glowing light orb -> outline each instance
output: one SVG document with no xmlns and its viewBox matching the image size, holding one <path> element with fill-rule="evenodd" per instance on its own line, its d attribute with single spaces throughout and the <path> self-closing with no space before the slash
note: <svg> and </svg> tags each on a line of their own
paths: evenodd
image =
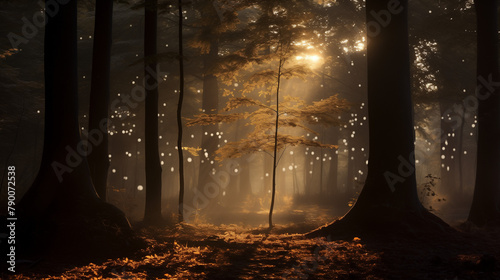
<svg viewBox="0 0 500 280">
<path fill-rule="evenodd" d="M 307 55 L 303 56 L 295 56 L 296 60 L 301 61 L 307 61 L 315 63 L 320 61 L 321 59 L 321 57 L 317 55 Z"/>
<path fill-rule="evenodd" d="M 320 59 L 320 57 L 316 55 L 312 55 L 314 56 L 310 56 L 309 59 L 314 62 L 318 62 Z"/>
</svg>

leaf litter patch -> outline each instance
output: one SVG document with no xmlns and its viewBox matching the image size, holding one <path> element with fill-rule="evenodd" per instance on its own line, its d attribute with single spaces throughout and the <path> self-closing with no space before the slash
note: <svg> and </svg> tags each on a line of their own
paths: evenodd
<svg viewBox="0 0 500 280">
<path fill-rule="evenodd" d="M 477 235 L 487 237 L 484 233 L 459 237 L 455 240 L 429 240 L 428 245 L 420 242 L 395 240 L 389 243 L 366 243 L 359 236 L 347 241 L 339 240 L 333 241 L 329 238 L 306 239 L 300 234 L 292 234 L 284 233 L 287 226 L 283 226 L 270 233 L 264 228 L 248 228 L 236 225 L 226 225 L 216 226 L 208 224 L 192 225 L 182 224 L 174 227 L 164 228 L 146 228 L 137 231 L 147 242 L 147 247 L 126 257 L 106 260 L 102 262 L 73 267 L 62 260 L 50 263 L 42 261 L 31 269 L 22 274 L 12 276 L 2 275 L 2 279 L 368 279 L 372 280 L 387 279 L 456 279 L 500 279 L 498 264 L 499 254 L 499 242 L 488 238 L 476 238 Z M 467 239 L 471 245 L 469 249 L 464 247 Z M 297 224 L 288 226 L 296 228 Z"/>
</svg>

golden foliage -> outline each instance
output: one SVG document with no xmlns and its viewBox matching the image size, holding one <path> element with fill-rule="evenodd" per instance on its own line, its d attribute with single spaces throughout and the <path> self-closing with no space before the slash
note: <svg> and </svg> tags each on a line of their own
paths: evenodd
<svg viewBox="0 0 500 280">
<path fill-rule="evenodd" d="M 295 106 L 289 107 L 284 109 L 288 114 L 296 116 L 310 124 L 320 124 L 328 126 L 339 126 L 345 123 L 339 119 L 340 114 L 347 111 L 352 105 L 344 99 L 339 98 L 338 95 L 334 95 L 320 101 L 316 101 L 311 105 L 305 106 L 302 104 L 299 106 Z"/>
<path fill-rule="evenodd" d="M 240 97 L 236 98 L 232 98 L 227 102 L 226 107 L 222 110 L 225 111 L 230 111 L 238 108 L 244 106 L 257 106 L 265 108 L 269 108 L 269 106 L 264 105 L 264 104 L 257 100 L 251 98 L 245 97 Z"/>
<path fill-rule="evenodd" d="M 204 113 L 196 115 L 195 115 L 193 119 L 187 118 L 186 117 L 187 123 L 184 125 L 188 126 L 201 125 L 208 125 L 222 123 L 222 122 L 226 123 L 230 123 L 240 119 L 244 118 L 244 115 L 236 113 L 232 114 L 209 114 Z"/>
<path fill-rule="evenodd" d="M 271 152 L 274 150 L 274 145 L 275 135 L 259 133 L 254 131 L 247 136 L 249 137 L 237 141 L 228 143 L 216 151 L 216 160 L 220 161 L 229 158 L 237 158 L 247 154 L 264 151 Z M 303 145 L 312 147 L 331 148 L 329 149 L 337 148 L 337 145 L 323 144 L 317 141 L 309 140 L 304 137 L 300 137 L 282 134 L 278 134 L 278 150 L 285 148 L 285 146 L 296 146 Z"/>
<path fill-rule="evenodd" d="M 199 156 L 199 151 L 201 151 L 201 148 L 199 147 L 196 148 L 192 147 L 182 147 L 182 150 L 189 152 L 192 156 Z"/>
<path fill-rule="evenodd" d="M 207 125 L 221 123 L 228 123 L 243 119 L 247 120 L 246 126 L 253 126 L 253 131 L 248 134 L 247 137 L 238 141 L 228 143 L 216 151 L 216 160 L 220 161 L 227 158 L 236 158 L 244 155 L 262 151 L 272 152 L 274 149 L 275 138 L 274 133 L 276 126 L 276 106 L 268 106 L 257 100 L 247 97 L 239 97 L 237 98 L 231 98 L 227 103 L 223 111 L 227 112 L 235 110 L 242 107 L 247 107 L 254 106 L 259 107 L 251 112 L 218 114 L 202 114 L 196 115 L 194 119 L 189 119 L 186 125 L 190 126 L 197 125 Z M 285 97 L 280 107 L 280 115 L 278 121 L 278 127 L 300 128 L 304 131 L 317 135 L 318 133 L 309 127 L 312 124 L 320 124 L 328 126 L 336 126 L 344 124 L 338 117 L 342 113 L 348 110 L 350 104 L 336 95 L 314 102 L 308 106 L 303 100 L 297 97 Z M 336 145 L 323 144 L 317 141 L 309 140 L 304 137 L 295 136 L 284 134 L 278 134 L 277 150 L 290 146 L 296 146 L 301 145 L 326 148 L 336 148 Z"/>
</svg>

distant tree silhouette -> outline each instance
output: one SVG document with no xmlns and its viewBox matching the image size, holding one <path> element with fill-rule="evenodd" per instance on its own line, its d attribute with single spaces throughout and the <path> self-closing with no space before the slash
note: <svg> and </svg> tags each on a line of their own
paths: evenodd
<svg viewBox="0 0 500 280">
<path fill-rule="evenodd" d="M 45 30 L 44 64 L 45 78 L 45 122 L 43 154 L 39 172 L 33 184 L 20 202 L 18 209 L 22 226 L 19 232 L 27 237 L 22 244 L 32 250 L 42 245 L 52 247 L 55 242 L 64 244 L 70 248 L 74 246 L 86 250 L 91 248 L 95 244 L 99 247 L 104 244 L 96 244 L 97 240 L 111 234 L 113 238 L 112 242 L 117 241 L 120 234 L 131 232 L 130 225 L 122 212 L 115 207 L 100 200 L 93 186 L 86 157 L 85 141 L 81 141 L 78 120 L 77 59 L 77 1 L 73 0 L 59 7 L 59 11 L 54 17 L 49 17 Z"/>
<path fill-rule="evenodd" d="M 478 112 L 477 166 L 474 196 L 468 220 L 476 225 L 481 226 L 494 221 L 500 222 L 500 112 L 500 72 L 498 30 L 498 1 L 475 0 L 475 5 L 477 20 L 477 88 L 476 95 L 479 103 Z"/>
<path fill-rule="evenodd" d="M 104 0 L 100 1 L 96 1 L 95 24 L 94 35 L 91 84 L 90 97 L 89 122 L 89 136 L 93 137 L 94 132 L 100 134 L 102 140 L 90 149 L 88 159 L 91 174 L 95 189 L 102 200 L 106 202 L 107 194 L 107 175 L 110 164 L 108 154 L 108 134 L 100 132 L 100 125 L 107 125 L 109 103 L 110 85 L 110 67 L 112 36 L 112 28 L 113 0 Z"/>
<path fill-rule="evenodd" d="M 144 44 L 144 51 L 145 89 L 146 93 L 145 106 L 145 144 L 146 190 L 146 197 L 144 219 L 145 223 L 157 223 L 162 220 L 161 207 L 161 203 L 162 183 L 161 178 L 162 168 L 160 163 L 158 141 L 158 86 L 157 63 L 157 24 L 158 4 L 158 0 L 145 0 L 145 7 Z"/>
<path fill-rule="evenodd" d="M 216 67 L 219 54 L 219 43 L 222 31 L 221 28 L 222 23 L 215 6 L 217 1 L 213 0 L 207 1 L 203 0 L 196 3 L 196 8 L 200 14 L 201 27 L 196 39 L 197 44 L 201 45 L 200 50 L 202 55 L 203 67 L 202 111 L 209 113 L 218 113 L 219 99 L 219 87 L 218 80 L 216 76 Z M 200 158 L 201 159 L 198 177 L 198 189 L 202 190 L 204 186 L 210 180 L 210 173 L 214 167 L 214 163 L 213 158 L 219 142 L 217 136 L 218 124 L 203 126 L 201 144 L 202 152 Z"/>
<path fill-rule="evenodd" d="M 413 111 L 411 100 L 408 34 L 408 0 L 398 1 L 399 5 L 388 10 L 388 1 L 367 0 L 366 5 L 368 36 L 367 56 L 368 62 L 368 104 L 369 126 L 369 155 L 368 172 L 365 184 L 353 208 L 343 217 L 330 225 L 309 233 L 308 237 L 332 233 L 361 234 L 371 231 L 402 231 L 406 227 L 401 224 L 408 224 L 412 229 L 419 230 L 448 228 L 444 222 L 426 210 L 419 201 L 416 186 L 414 150 Z M 377 21 L 378 13 L 386 13 L 388 22 L 382 25 Z"/>
</svg>

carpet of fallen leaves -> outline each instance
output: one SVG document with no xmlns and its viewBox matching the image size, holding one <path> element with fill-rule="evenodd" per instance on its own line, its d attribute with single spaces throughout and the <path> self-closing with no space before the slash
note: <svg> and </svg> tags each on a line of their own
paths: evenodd
<svg viewBox="0 0 500 280">
<path fill-rule="evenodd" d="M 17 264 L 21 272 L 15 276 L 4 274 L 2 279 L 372 279 L 500 279 L 498 260 L 500 260 L 500 244 L 498 231 L 485 231 L 470 233 L 459 233 L 453 240 L 408 238 L 399 240 L 379 242 L 363 240 L 357 237 L 347 241 L 332 240 L 328 238 L 307 239 L 297 232 L 305 232 L 317 226 L 312 224 L 277 226 L 270 234 L 264 227 L 251 229 L 236 225 L 225 225 L 217 226 L 206 224 L 191 225 L 182 224 L 174 226 L 161 228 L 142 228 L 139 233 L 146 241 L 148 246 L 127 256 L 84 263 L 74 265 L 79 256 L 63 256 L 53 259 L 47 259 Z"/>
</svg>

